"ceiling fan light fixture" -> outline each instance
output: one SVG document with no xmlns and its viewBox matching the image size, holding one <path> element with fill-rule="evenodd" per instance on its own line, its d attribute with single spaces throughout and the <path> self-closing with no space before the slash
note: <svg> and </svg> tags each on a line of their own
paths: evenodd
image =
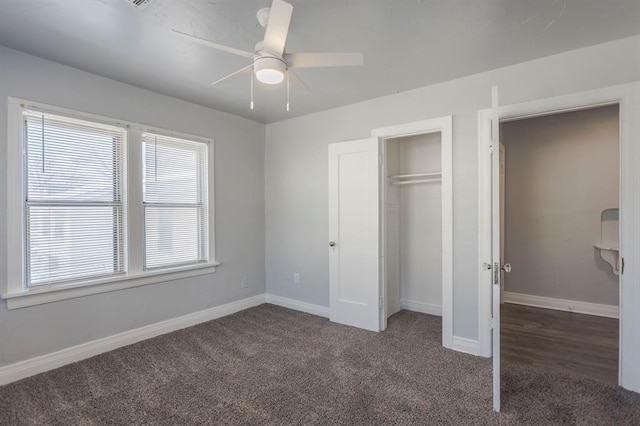
<svg viewBox="0 0 640 426">
<path fill-rule="evenodd" d="M 273 85 L 281 83 L 284 79 L 286 69 L 286 65 L 284 61 L 278 58 L 272 57 L 257 57 L 254 62 L 254 69 L 256 77 L 262 83 Z"/>
</svg>

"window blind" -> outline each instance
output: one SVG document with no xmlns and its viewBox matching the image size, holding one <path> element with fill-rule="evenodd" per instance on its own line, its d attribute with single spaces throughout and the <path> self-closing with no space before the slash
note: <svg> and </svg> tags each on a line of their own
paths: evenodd
<svg viewBox="0 0 640 426">
<path fill-rule="evenodd" d="M 125 182 L 125 160 L 124 156 L 125 132 L 123 128 L 67 117 L 27 110 L 24 114 L 25 155 L 24 159 L 25 223 L 25 273 L 27 288 L 96 278 L 125 272 L 124 223 L 123 205 Z"/>
<path fill-rule="evenodd" d="M 208 261 L 208 237 L 207 160 L 207 144 L 145 132 L 142 136 L 143 152 L 143 164 L 144 236 L 145 240 L 144 266 L 145 270 L 191 265 Z"/>
</svg>

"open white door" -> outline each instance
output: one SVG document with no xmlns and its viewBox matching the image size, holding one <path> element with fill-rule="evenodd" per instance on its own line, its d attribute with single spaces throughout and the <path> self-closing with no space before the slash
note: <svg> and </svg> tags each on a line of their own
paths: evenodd
<svg viewBox="0 0 640 426">
<path fill-rule="evenodd" d="M 379 144 L 377 138 L 366 139 L 337 143 L 329 145 L 329 206 L 330 296 L 330 321 L 374 331 L 380 331 L 381 305 L 380 301 L 379 234 Z"/>
<path fill-rule="evenodd" d="M 492 345 L 493 367 L 493 402 L 494 410 L 499 413 L 501 404 L 500 393 L 501 386 L 500 375 L 500 314 L 502 294 L 502 283 L 503 271 L 509 273 L 512 267 L 508 264 L 502 265 L 503 243 L 502 235 L 503 231 L 502 223 L 503 209 L 503 193 L 504 189 L 503 162 L 504 149 L 501 150 L 499 132 L 498 93 L 497 87 L 493 86 L 492 91 L 492 100 L 493 108 L 486 117 L 486 128 L 490 129 L 489 139 L 491 148 L 491 239 L 492 243 L 491 254 L 491 264 L 486 266 L 491 269 L 492 307 Z"/>
</svg>

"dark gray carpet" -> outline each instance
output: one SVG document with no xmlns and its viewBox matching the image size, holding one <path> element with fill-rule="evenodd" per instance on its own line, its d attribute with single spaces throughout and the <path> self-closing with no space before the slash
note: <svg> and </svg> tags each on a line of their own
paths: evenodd
<svg viewBox="0 0 640 426">
<path fill-rule="evenodd" d="M 553 374 L 538 373 L 516 364 L 505 366 L 502 414 L 493 414 L 491 407 L 491 361 L 442 349 L 440 318 L 404 311 L 390 318 L 388 330 L 378 334 L 331 323 L 325 319 L 269 305 L 263 305 L 233 315 L 126 347 L 0 388 L 0 424 L 172 424 L 350 424 L 536 424 L 640 424 L 640 395 L 588 380 Z"/>
</svg>

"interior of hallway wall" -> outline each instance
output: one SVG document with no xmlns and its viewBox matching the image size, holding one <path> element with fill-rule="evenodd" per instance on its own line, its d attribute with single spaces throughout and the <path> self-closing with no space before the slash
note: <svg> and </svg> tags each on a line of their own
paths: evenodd
<svg viewBox="0 0 640 426">
<path fill-rule="evenodd" d="M 5 301 L 0 301 L 0 366 L 9 364 L 136 328 L 217 306 L 231 301 L 265 293 L 264 252 L 264 125 L 255 122 L 151 92 L 21 53 L 0 47 L 0 284 L 4 286 L 6 279 L 6 254 L 14 248 L 6 246 L 7 200 L 6 151 L 7 147 L 7 96 L 13 97 L 139 123 L 179 132 L 215 139 L 215 171 L 216 256 L 223 264 L 212 274 L 56 302 L 8 311 Z M 243 277 L 249 278 L 249 288 L 242 288 Z"/>
<path fill-rule="evenodd" d="M 402 305 L 394 301 L 423 305 L 432 313 L 442 309 L 442 187 L 440 181 L 434 180 L 429 182 L 387 186 L 387 234 L 388 242 L 395 246 L 386 253 L 388 290 L 399 290 L 399 297 L 389 297 L 388 302 L 394 313 Z M 387 141 L 387 174 L 398 175 L 441 172 L 441 133 L 436 133 L 391 139 Z"/>
<path fill-rule="evenodd" d="M 603 211 L 619 207 L 620 152 L 619 147 L 619 106 L 615 105 L 509 122 L 501 124 L 500 137 L 506 149 L 505 234 L 505 261 L 513 265 L 511 273 L 505 275 L 505 291 L 515 293 L 618 306 L 619 291 L 618 278 L 613 273 L 610 265 L 603 260 L 594 245 L 601 243 L 601 226 L 608 227 L 610 218 L 604 213 L 605 224 L 601 223 Z"/>
<path fill-rule="evenodd" d="M 267 125 L 265 158 L 266 244 L 267 291 L 272 294 L 322 306 L 329 306 L 328 187 L 327 144 L 369 137 L 373 129 L 453 114 L 453 277 L 454 335 L 474 340 L 478 339 L 478 274 L 480 262 L 478 255 L 478 110 L 491 107 L 491 85 L 499 85 L 501 105 L 505 105 L 546 98 L 637 81 L 640 77 L 640 37 L 633 37 L 572 51 L 426 87 Z M 294 283 L 293 272 L 300 272 L 300 283 Z"/>
</svg>

